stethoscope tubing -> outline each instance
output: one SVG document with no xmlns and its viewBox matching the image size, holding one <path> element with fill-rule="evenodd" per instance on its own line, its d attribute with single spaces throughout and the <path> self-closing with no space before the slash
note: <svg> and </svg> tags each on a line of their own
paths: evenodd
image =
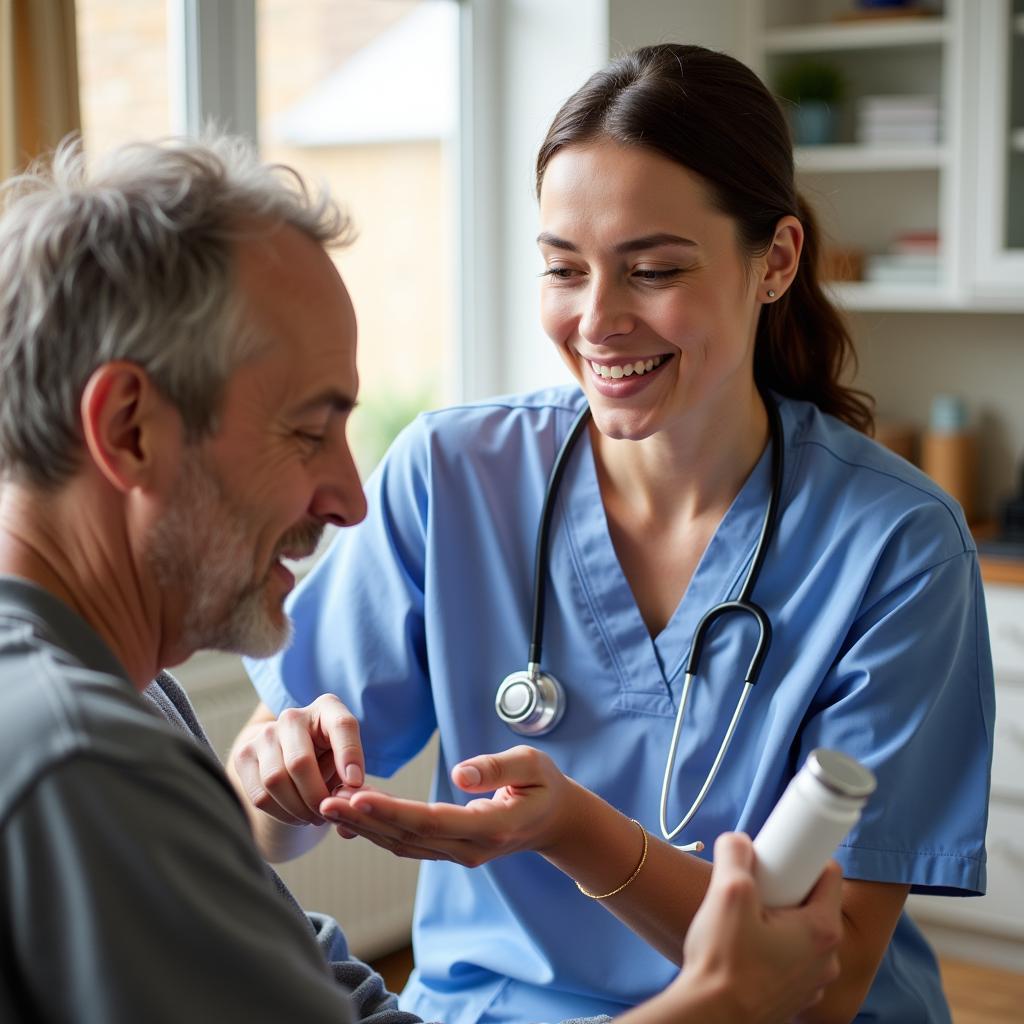
<svg viewBox="0 0 1024 1024">
<path fill-rule="evenodd" d="M 528 664 L 530 674 L 535 675 L 540 666 L 543 638 L 547 575 L 547 555 L 551 521 L 562 478 L 568 462 L 568 457 L 591 417 L 591 411 L 588 405 L 579 413 L 558 452 L 546 491 L 536 543 L 533 582 L 533 614 Z"/>
<path fill-rule="evenodd" d="M 771 645 L 772 627 L 767 613 L 750 599 L 776 529 L 784 477 L 784 438 L 780 415 L 774 397 L 761 394 L 769 420 L 771 444 L 771 488 L 768 503 L 749 568 L 737 598 L 714 606 L 705 613 L 695 630 L 686 663 L 684 680 L 662 783 L 660 806 L 660 827 L 666 841 L 671 841 L 690 823 L 702 804 L 722 764 L 752 689 L 757 682 Z M 744 680 L 743 688 L 724 736 L 711 767 L 693 803 L 680 822 L 670 831 L 667 820 L 667 807 L 683 721 L 693 682 L 697 676 L 706 638 L 711 628 L 730 614 L 749 615 L 758 625 L 758 637 Z M 577 416 L 558 451 L 545 494 L 535 551 L 533 586 L 533 612 L 527 673 L 514 673 L 503 682 L 496 705 L 500 705 L 501 691 L 515 678 L 532 687 L 532 699 L 536 701 L 538 683 L 549 679 L 541 670 L 550 528 L 561 481 L 574 446 L 590 419 L 590 409 L 587 405 Z M 549 723 L 531 731 L 518 728 L 517 723 L 502 716 L 512 729 L 539 736 L 556 725 L 564 708 L 561 686 L 550 676 L 551 690 L 557 703 Z M 702 843 L 692 843 L 680 848 L 691 850 L 702 849 Z"/>
<path fill-rule="evenodd" d="M 763 399 L 768 414 L 772 449 L 771 453 L 772 475 L 769 500 L 751 563 L 738 596 L 735 600 L 722 602 L 707 611 L 696 628 L 687 660 L 683 685 L 662 783 L 659 819 L 663 837 L 670 842 L 686 827 L 697 813 L 721 766 L 751 691 L 758 680 L 772 641 L 771 622 L 766 612 L 749 598 L 759 578 L 768 547 L 774 536 L 784 477 L 784 440 L 781 420 L 776 403 L 771 396 L 765 395 Z M 693 803 L 678 824 L 670 830 L 667 821 L 667 811 L 671 782 L 683 720 L 692 683 L 697 674 L 706 638 L 712 626 L 730 614 L 750 615 L 758 625 L 758 635 L 753 654 L 744 679 L 744 685 L 727 729 L 711 767 Z M 688 850 L 700 850 L 703 844 L 695 843 L 681 847 Z"/>
</svg>

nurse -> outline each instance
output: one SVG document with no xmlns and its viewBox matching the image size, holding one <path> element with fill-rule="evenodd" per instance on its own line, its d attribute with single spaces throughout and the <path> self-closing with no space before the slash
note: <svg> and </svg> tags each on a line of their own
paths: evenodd
<svg viewBox="0 0 1024 1024">
<path fill-rule="evenodd" d="M 423 415 L 401 435 L 369 483 L 367 521 L 344 532 L 290 601 L 296 639 L 284 655 L 248 666 L 263 702 L 236 747 L 233 771 L 259 808 L 257 829 L 270 855 L 293 855 L 338 821 L 343 835 L 362 835 L 401 855 L 423 858 L 414 930 L 416 968 L 402 1004 L 424 1018 L 454 1023 L 543 1020 L 620 1011 L 665 987 L 707 883 L 711 841 L 729 829 L 755 834 L 808 752 L 825 745 L 859 758 L 878 776 L 878 793 L 836 856 L 844 871 L 840 975 L 802 1020 L 949 1021 L 934 956 L 903 908 L 908 891 L 957 896 L 981 894 L 994 692 L 976 551 L 959 508 L 925 476 L 869 439 L 870 404 L 844 383 L 852 343 L 817 279 L 819 241 L 812 213 L 795 190 L 791 143 L 779 106 L 754 74 L 731 58 L 696 47 L 665 44 L 638 50 L 594 75 L 559 111 L 538 155 L 542 323 L 576 383 Z M 659 839 L 660 791 L 689 647 L 702 614 L 738 593 L 754 553 L 771 490 L 770 402 L 778 408 L 784 469 L 778 518 L 753 595 L 771 618 L 774 641 L 708 797 L 676 841 L 706 843 L 704 855 L 686 854 Z M 551 523 L 543 665 L 566 689 L 566 713 L 556 728 L 524 745 L 494 713 L 496 686 L 525 663 L 530 633 L 534 543 L 549 472 L 572 423 L 588 403 L 593 416 L 569 458 Z M 684 816 L 707 775 L 732 715 L 756 638 L 752 622 L 728 617 L 708 635 L 670 776 L 669 829 Z M 387 777 L 416 754 L 436 730 L 442 743 L 429 805 L 362 790 L 364 770 Z"/>
</svg>

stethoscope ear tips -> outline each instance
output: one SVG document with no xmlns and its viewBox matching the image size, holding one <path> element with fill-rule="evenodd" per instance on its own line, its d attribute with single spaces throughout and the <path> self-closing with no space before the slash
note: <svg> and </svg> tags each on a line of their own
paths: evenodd
<svg viewBox="0 0 1024 1024">
<path fill-rule="evenodd" d="M 566 700 L 562 686 L 552 675 L 534 670 L 515 672 L 506 677 L 499 686 L 495 700 L 495 708 L 499 718 L 515 733 L 526 736 L 541 736 L 555 728 L 564 713 Z"/>
</svg>

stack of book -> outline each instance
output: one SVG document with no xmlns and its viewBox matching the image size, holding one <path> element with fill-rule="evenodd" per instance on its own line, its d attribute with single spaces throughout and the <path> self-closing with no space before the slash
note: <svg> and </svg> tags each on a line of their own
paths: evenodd
<svg viewBox="0 0 1024 1024">
<path fill-rule="evenodd" d="M 857 139 L 861 144 L 894 146 L 903 145 L 933 145 L 938 143 L 940 138 L 940 106 L 938 97 L 931 95 L 877 95 L 861 97 L 857 105 Z"/>
<path fill-rule="evenodd" d="M 926 231 L 922 232 L 908 232 L 896 237 L 886 253 L 868 256 L 865 262 L 865 280 L 879 284 L 904 285 L 933 285 L 938 283 L 940 272 L 940 244 L 937 232 Z"/>
</svg>

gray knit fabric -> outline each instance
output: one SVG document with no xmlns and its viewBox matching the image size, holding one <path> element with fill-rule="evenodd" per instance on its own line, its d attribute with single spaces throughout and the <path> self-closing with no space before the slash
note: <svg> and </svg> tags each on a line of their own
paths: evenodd
<svg viewBox="0 0 1024 1024">
<path fill-rule="evenodd" d="M 380 975 L 363 962 L 351 956 L 344 933 L 336 921 L 329 916 L 316 913 L 304 913 L 280 876 L 267 866 L 283 899 L 308 921 L 337 981 L 350 991 L 354 1010 L 360 1024 L 420 1024 L 420 1017 L 398 1009 L 397 996 L 387 990 Z M 168 672 L 161 672 L 143 693 L 168 721 L 190 733 L 215 756 L 214 752 L 187 696 L 178 682 Z"/>
<path fill-rule="evenodd" d="M 297 912 L 307 918 L 328 961 L 336 980 L 350 990 L 354 1009 L 360 1024 L 419 1024 L 421 1018 L 398 1009 L 396 996 L 386 990 L 382 978 L 367 965 L 350 955 L 345 937 L 337 921 L 325 915 L 303 912 L 282 879 L 268 867 L 282 896 Z M 213 754 L 213 750 L 187 696 L 177 681 L 168 672 L 161 672 L 143 694 L 157 707 L 166 719 L 190 733 Z M 606 1024 L 613 1019 L 603 1015 L 597 1017 L 572 1019 L 561 1024 Z"/>
</svg>

